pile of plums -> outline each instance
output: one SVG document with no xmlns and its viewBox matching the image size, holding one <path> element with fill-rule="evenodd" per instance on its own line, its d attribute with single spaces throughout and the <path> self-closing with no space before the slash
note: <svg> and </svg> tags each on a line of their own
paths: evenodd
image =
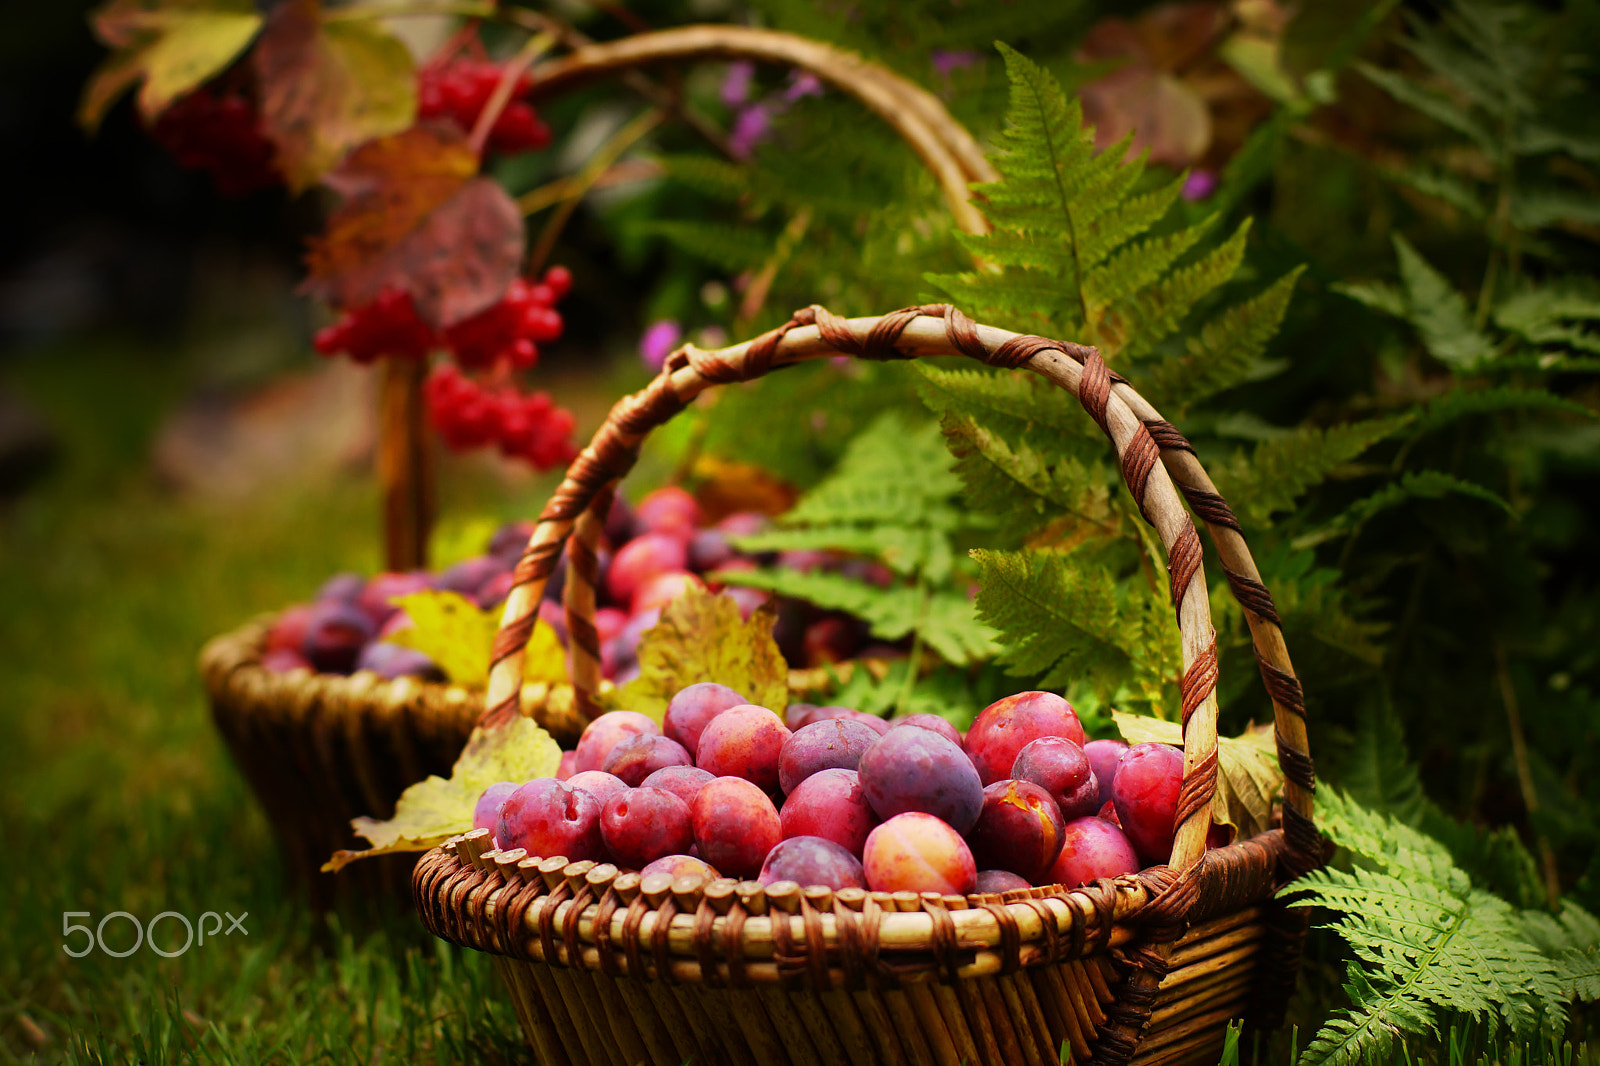
<svg viewBox="0 0 1600 1066">
<path fill-rule="evenodd" d="M 1056 694 L 1031 690 L 1001 699 L 980 713 L 964 736 L 940 715 L 918 714 L 890 721 L 846 708 L 790 704 L 783 717 L 719 683 L 698 683 L 675 694 L 660 726 L 644 714 L 616 710 L 593 720 L 553 777 L 493 784 L 480 796 L 473 826 L 490 830 L 497 847 L 538 856 L 611 862 L 630 870 L 894 891 L 990 893 L 1051 884 L 1074 886 L 1169 860 L 1184 756 L 1170 745 L 1088 740 L 1072 705 Z"/>
<path fill-rule="evenodd" d="M 728 538 L 761 531 L 768 520 L 756 513 L 736 513 L 710 525 L 693 496 L 679 487 L 654 490 L 632 508 L 619 495 L 610 512 L 598 553 L 596 628 L 602 640 L 603 675 L 623 684 L 637 673 L 636 651 L 642 634 L 657 623 L 661 608 L 690 585 L 705 585 L 702 575 L 715 571 L 751 570 L 766 562 L 803 570 L 825 567 L 846 570 L 867 580 L 888 582 L 888 572 L 875 564 L 813 552 L 783 552 L 772 558 L 737 552 Z M 413 622 L 392 601 L 398 596 L 433 589 L 458 592 L 487 610 L 501 605 L 510 590 L 512 571 L 532 532 L 531 523 L 511 523 L 498 530 L 483 552 L 439 572 L 387 572 L 368 578 L 351 573 L 337 575 L 324 584 L 314 601 L 284 610 L 269 631 L 261 663 L 277 673 L 300 668 L 340 675 L 366 669 L 388 679 L 409 675 L 438 680 L 442 675 L 427 655 L 387 639 Z M 867 646 L 865 626 L 849 616 L 781 600 L 775 636 L 790 666 L 810 666 L 847 659 L 864 652 L 885 657 L 904 653 L 898 648 Z M 564 557 L 546 588 L 540 613 L 565 641 L 565 622 L 560 600 L 566 570 Z M 767 599 L 765 592 L 732 586 L 728 590 L 746 616 Z"/>
</svg>

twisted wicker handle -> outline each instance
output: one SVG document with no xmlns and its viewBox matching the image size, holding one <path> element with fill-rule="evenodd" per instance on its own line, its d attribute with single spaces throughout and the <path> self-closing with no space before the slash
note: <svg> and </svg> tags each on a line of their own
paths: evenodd
<svg viewBox="0 0 1600 1066">
<path fill-rule="evenodd" d="M 978 325 L 948 305 L 907 308 L 881 317 L 842 319 L 815 305 L 797 313 L 789 322 L 748 342 L 710 352 L 687 344 L 671 355 L 650 385 L 618 402 L 547 503 L 516 571 L 494 647 L 483 725 L 496 727 L 518 714 L 523 657 L 547 579 L 576 525 L 594 526 L 601 512 L 593 506 L 633 467 L 642 440 L 711 385 L 752 380 L 786 365 L 841 354 L 876 360 L 962 355 L 1002 368 L 1026 367 L 1074 393 L 1116 446 L 1125 483 L 1168 554 L 1169 584 L 1180 627 L 1184 670 L 1181 682 L 1185 766 L 1171 865 L 1181 870 L 1193 866 L 1204 852 L 1217 773 L 1216 701 L 1217 655 L 1197 532 L 1178 492 L 1180 486 L 1213 533 L 1231 586 L 1249 617 L 1264 680 L 1274 701 L 1280 759 L 1287 777 L 1284 819 L 1293 865 L 1315 865 L 1319 847 L 1311 819 L 1313 785 L 1305 739 L 1304 709 L 1274 610 L 1233 516 L 1197 462 L 1187 441 L 1121 379 L 1111 373 L 1095 348 Z M 572 630 L 575 661 L 598 656 L 593 624 Z"/>
<path fill-rule="evenodd" d="M 989 232 L 987 220 L 971 202 L 968 187 L 973 182 L 994 182 L 1000 178 L 970 133 L 952 116 L 937 97 L 907 79 L 857 55 L 805 37 L 779 31 L 718 24 L 689 26 L 632 35 L 610 43 L 582 45 L 563 57 L 538 64 L 529 71 L 534 84 L 527 98 L 535 101 L 623 71 L 666 62 L 707 59 L 744 59 L 782 64 L 803 69 L 859 101 L 890 125 L 914 150 L 939 183 L 950 210 L 962 229 L 973 234 Z"/>
</svg>

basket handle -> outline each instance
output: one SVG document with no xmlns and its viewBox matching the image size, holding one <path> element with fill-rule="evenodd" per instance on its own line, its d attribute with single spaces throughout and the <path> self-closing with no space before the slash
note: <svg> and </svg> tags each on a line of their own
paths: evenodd
<svg viewBox="0 0 1600 1066">
<path fill-rule="evenodd" d="M 948 304 L 911 307 L 879 317 L 843 319 L 814 304 L 754 340 L 711 352 L 686 344 L 671 355 L 649 386 L 618 401 L 547 503 L 517 567 L 494 645 L 483 726 L 496 727 L 519 714 L 523 658 L 547 579 L 575 526 L 593 527 L 603 513 L 594 507 L 633 466 L 643 439 L 712 385 L 753 380 L 785 365 L 842 354 L 873 360 L 963 355 L 1000 368 L 1026 367 L 1073 393 L 1116 446 L 1125 484 L 1167 551 L 1170 589 L 1180 628 L 1184 673 L 1181 680 L 1184 765 L 1171 866 L 1183 871 L 1203 856 L 1217 777 L 1217 654 L 1198 535 L 1167 465 L 1217 540 L 1231 588 L 1247 612 L 1265 684 L 1274 702 L 1279 756 L 1290 784 L 1285 791 L 1284 820 L 1291 867 L 1315 865 L 1320 845 L 1313 825 L 1311 763 L 1305 747 L 1304 708 L 1275 613 L 1234 518 L 1180 434 L 1105 364 L 1096 348 L 978 325 Z"/>
</svg>

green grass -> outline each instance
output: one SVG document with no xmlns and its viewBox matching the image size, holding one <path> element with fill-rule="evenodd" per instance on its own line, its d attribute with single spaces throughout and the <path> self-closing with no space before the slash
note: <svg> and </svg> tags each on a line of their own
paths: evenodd
<svg viewBox="0 0 1600 1066">
<path fill-rule="evenodd" d="M 369 478 L 357 474 L 325 484 L 288 484 L 247 506 L 226 508 L 177 498 L 152 481 L 144 459 L 158 419 L 186 391 L 183 371 L 159 369 L 141 352 L 111 347 L 31 361 L 10 383 L 47 413 L 62 433 L 64 454 L 47 480 L 0 514 L 0 845 L 6 856 L 0 879 L 0 1062 L 525 1062 L 518 1026 L 488 958 L 436 942 L 406 910 L 362 916 L 361 930 L 316 921 L 288 896 L 268 828 L 210 725 L 194 663 L 202 642 L 258 612 L 301 599 L 338 568 L 370 570 L 377 564 L 376 502 Z M 146 921 L 158 913 L 247 912 L 248 936 L 214 937 L 169 960 L 144 947 L 126 958 L 68 956 L 63 948 L 63 912 L 88 910 L 91 922 L 119 909 Z M 105 929 L 114 946 L 131 943 L 133 931 L 119 919 Z M 168 921 L 160 940 L 169 950 L 182 943 L 181 926 Z"/>
</svg>

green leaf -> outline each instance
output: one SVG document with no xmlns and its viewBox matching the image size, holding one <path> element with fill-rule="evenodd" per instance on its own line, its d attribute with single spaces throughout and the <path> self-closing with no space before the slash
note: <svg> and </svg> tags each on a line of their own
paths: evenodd
<svg viewBox="0 0 1600 1066">
<path fill-rule="evenodd" d="M 1081 553 L 972 551 L 980 566 L 982 586 L 977 600 L 978 618 L 998 631 L 1002 653 L 997 660 L 1014 676 L 1031 678 L 1040 688 L 1059 689 L 1083 682 L 1110 697 L 1119 692 L 1150 707 L 1159 717 L 1173 714 L 1171 696 L 1181 671 L 1181 652 L 1170 606 L 1141 581 L 1119 582 L 1110 569 L 1083 558 Z"/>
<path fill-rule="evenodd" d="M 1553 962 L 1528 939 L 1515 909 L 1497 896 L 1474 887 L 1443 845 L 1399 821 L 1363 809 L 1334 790 L 1318 790 L 1318 827 L 1355 860 L 1354 869 L 1322 868 L 1286 887 L 1292 906 L 1320 905 L 1339 916 L 1333 927 L 1353 951 L 1345 985 L 1353 1004 L 1325 1024 L 1300 1061 L 1311 1066 L 1352 1066 L 1384 1054 L 1398 1036 L 1421 1036 L 1436 1031 L 1437 1019 L 1449 1011 L 1508 1026 L 1516 1036 L 1529 1036 L 1546 1020 L 1559 1024 L 1565 1018 L 1565 993 Z"/>
<path fill-rule="evenodd" d="M 1334 291 L 1353 299 L 1378 312 L 1402 319 L 1406 317 L 1407 305 L 1405 294 L 1397 287 L 1383 282 L 1341 282 L 1330 286 Z"/>
<path fill-rule="evenodd" d="M 1237 830 L 1235 839 L 1247 839 L 1264 831 L 1270 826 L 1273 801 L 1283 788 L 1284 779 L 1277 760 L 1274 726 L 1268 724 L 1251 728 L 1239 737 L 1218 736 L 1218 769 L 1217 786 L 1211 805 L 1213 822 L 1232 826 Z M 1121 735 L 1130 744 L 1159 743 L 1183 747 L 1181 723 L 1113 711 L 1112 716 Z"/>
<path fill-rule="evenodd" d="M 1429 354 L 1454 369 L 1470 370 L 1494 357 L 1494 347 L 1490 340 L 1475 327 L 1464 297 L 1416 251 L 1404 237 L 1397 233 L 1393 237 L 1407 300 L 1407 317 L 1416 328 Z"/>
<path fill-rule="evenodd" d="M 944 531 L 934 528 L 881 524 L 865 526 L 840 524 L 774 529 L 755 534 L 728 538 L 740 550 L 750 553 L 789 551 L 837 551 L 875 556 L 897 574 L 909 575 L 924 571 L 943 575 L 949 573 L 952 557 L 948 538 Z"/>
<path fill-rule="evenodd" d="M 394 816 L 386 821 L 363 816 L 352 820 L 352 828 L 373 845 L 362 851 L 340 850 L 321 869 L 334 873 L 354 860 L 387 854 L 427 850 L 472 827 L 474 807 L 487 786 L 502 781 L 522 782 L 555 774 L 562 754 L 558 743 L 530 718 L 518 716 L 497 729 L 476 728 L 454 765 L 449 780 L 433 775 L 407 788 L 396 803 Z"/>
<path fill-rule="evenodd" d="M 149 0 L 112 0 L 95 11 L 90 19 L 98 37 L 115 49 L 86 85 L 78 115 L 80 123 L 91 131 L 98 126 L 109 106 L 133 83 L 143 80 L 138 102 L 141 114 L 150 122 L 173 102 L 223 70 L 245 49 L 263 24 L 260 16 L 251 0 L 194 0 L 160 3 Z"/>
<path fill-rule="evenodd" d="M 985 370 L 945 368 L 926 361 L 912 363 L 918 393 L 927 407 L 937 415 L 953 412 L 991 423 L 997 417 L 1014 422 L 1020 430 L 1036 428 L 1092 441 L 1097 451 L 1104 451 L 1104 437 L 1069 393 L 1031 374 Z"/>
<path fill-rule="evenodd" d="M 1600 333 L 1590 331 L 1579 324 L 1600 322 L 1600 290 L 1588 279 L 1575 278 L 1521 290 L 1494 307 L 1493 318 L 1498 327 L 1517 334 L 1534 345 L 1560 344 L 1583 351 L 1600 352 Z"/>
<path fill-rule="evenodd" d="M 746 226 L 719 225 L 708 222 L 669 221 L 654 221 L 640 228 L 642 232 L 662 238 L 690 255 L 733 273 L 759 268 L 773 256 L 774 240 L 762 231 Z"/>
<path fill-rule="evenodd" d="M 1418 165 L 1405 165 L 1382 169 L 1383 175 L 1390 180 L 1410 187 L 1428 196 L 1433 197 L 1459 210 L 1469 218 L 1479 220 L 1487 217 L 1488 211 L 1480 200 L 1477 189 L 1468 181 L 1450 172 Z"/>
<path fill-rule="evenodd" d="M 487 683 L 494 639 L 500 624 L 499 610 L 484 610 L 457 592 L 430 590 L 397 597 L 392 602 L 409 616 L 413 624 L 387 635 L 386 640 L 421 652 L 433 660 L 452 682 L 471 687 L 481 687 Z M 557 683 L 566 680 L 565 653 L 558 635 L 550 625 L 541 621 L 537 622 L 528 644 L 524 668 L 524 680 Z"/>
<path fill-rule="evenodd" d="M 768 590 L 782 596 L 806 601 L 824 609 L 844 611 L 866 622 L 873 636 L 892 642 L 915 633 L 946 662 L 959 666 L 993 656 L 997 649 L 990 630 L 976 619 L 972 602 L 959 592 L 947 590 L 930 591 L 916 585 L 899 585 L 884 589 L 835 572 L 775 569 L 754 571 L 720 571 L 710 576 L 718 582 Z"/>
<path fill-rule="evenodd" d="M 1379 68 L 1358 59 L 1353 65 L 1362 75 L 1400 102 L 1470 138 L 1486 151 L 1494 155 L 1497 145 L 1496 139 L 1482 123 L 1443 94 L 1425 88 L 1397 73 Z"/>
<path fill-rule="evenodd" d="M 1456 389 L 1429 402 L 1410 426 L 1410 435 L 1416 436 L 1435 431 L 1460 419 L 1476 415 L 1512 411 L 1558 411 L 1591 420 L 1598 419 L 1600 415 L 1577 402 L 1541 389 L 1512 387 L 1480 389 Z"/>
<path fill-rule="evenodd" d="M 1245 381 L 1281 324 L 1296 282 L 1303 272 L 1304 266 L 1295 268 L 1254 297 L 1229 308 L 1206 323 L 1197 337 L 1189 337 L 1186 357 L 1159 365 L 1150 377 L 1152 393 L 1176 400 L 1182 409 Z"/>
<path fill-rule="evenodd" d="M 950 413 L 942 425 L 951 451 L 957 459 L 955 470 L 965 486 L 966 499 L 971 508 L 997 518 L 1000 528 L 1026 533 L 1065 513 L 1107 533 L 1115 519 L 1110 504 L 1110 488 L 1100 467 L 1091 468 L 1070 455 L 1048 457 L 1021 440 L 1011 443 L 972 419 Z"/>
<path fill-rule="evenodd" d="M 611 707 L 641 712 L 660 722 L 671 697 L 689 684 L 715 682 L 729 686 L 752 702 L 781 714 L 788 702 L 787 667 L 771 633 L 777 615 L 769 606 L 757 610 L 748 621 L 742 619 L 738 604 L 730 597 L 690 588 L 663 609 L 658 624 L 644 633 L 638 648 L 639 676 L 605 698 Z"/>
<path fill-rule="evenodd" d="M 1488 503 L 1510 514 L 1514 513 L 1509 504 L 1497 494 L 1480 485 L 1438 470 L 1408 471 L 1398 479 L 1377 492 L 1354 503 L 1341 513 L 1337 521 L 1342 526 L 1348 528 L 1362 524 L 1378 514 L 1413 499 L 1439 499 L 1449 495 L 1462 495 Z"/>
<path fill-rule="evenodd" d="M 1382 439 L 1389 437 L 1410 422 L 1409 415 L 1351 423 L 1328 428 L 1302 427 L 1285 436 L 1260 442 L 1247 462 L 1240 457 L 1216 470 L 1218 484 L 1241 518 L 1250 524 L 1268 525 L 1273 513 L 1290 510 L 1299 497 Z"/>
</svg>

